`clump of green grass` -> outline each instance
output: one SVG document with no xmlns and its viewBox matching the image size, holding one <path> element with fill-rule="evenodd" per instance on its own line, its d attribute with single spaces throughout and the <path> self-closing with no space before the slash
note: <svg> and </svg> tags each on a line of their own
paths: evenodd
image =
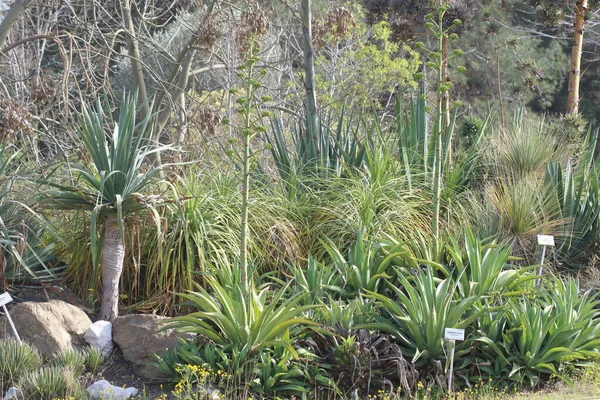
<svg viewBox="0 0 600 400">
<path fill-rule="evenodd" d="M 93 373 L 97 371 L 99 367 L 103 364 L 106 358 L 102 353 L 101 350 L 95 347 L 90 347 L 84 351 L 85 361 L 85 365 L 87 370 Z"/>
<path fill-rule="evenodd" d="M 0 388 L 2 393 L 20 379 L 24 375 L 38 368 L 42 363 L 42 358 L 39 352 L 35 348 L 25 343 L 20 345 L 16 340 L 10 339 L 0 341 Z"/>
<path fill-rule="evenodd" d="M 79 400 L 84 400 L 90 398 L 87 392 L 78 380 L 78 376 L 69 368 L 57 366 L 46 366 L 23 375 L 18 382 L 18 386 L 23 393 L 25 398 L 32 400 L 45 400 L 57 398 L 67 398 L 72 397 Z"/>
<path fill-rule="evenodd" d="M 79 376 L 85 371 L 86 367 L 86 354 L 74 349 L 59 352 L 54 356 L 52 361 L 53 365 L 71 370 L 75 376 Z"/>
</svg>

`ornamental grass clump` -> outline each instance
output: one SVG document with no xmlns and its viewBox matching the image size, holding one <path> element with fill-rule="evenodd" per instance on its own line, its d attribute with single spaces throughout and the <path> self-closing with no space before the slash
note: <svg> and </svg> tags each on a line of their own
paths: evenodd
<svg viewBox="0 0 600 400">
<path fill-rule="evenodd" d="M 42 358 L 39 352 L 34 348 L 26 343 L 22 344 L 13 339 L 0 340 L 0 392 L 5 393 L 7 388 L 16 384 L 22 377 L 38 368 L 42 363 Z"/>
<path fill-rule="evenodd" d="M 58 367 L 62 367 L 71 370 L 75 376 L 79 376 L 85 371 L 86 367 L 86 354 L 74 349 L 62 351 L 54 355 L 52 360 L 52 364 Z"/>
<path fill-rule="evenodd" d="M 78 400 L 84 400 L 89 399 L 89 395 L 78 380 L 78 376 L 69 368 L 57 366 L 45 366 L 21 376 L 17 385 L 23 393 L 25 398 L 29 400 L 45 400 L 57 398 L 69 398 L 70 395 Z"/>
<path fill-rule="evenodd" d="M 91 346 L 84 351 L 85 361 L 85 366 L 87 370 L 93 373 L 97 371 L 99 367 L 103 364 L 106 359 L 101 350 L 97 347 Z"/>
</svg>

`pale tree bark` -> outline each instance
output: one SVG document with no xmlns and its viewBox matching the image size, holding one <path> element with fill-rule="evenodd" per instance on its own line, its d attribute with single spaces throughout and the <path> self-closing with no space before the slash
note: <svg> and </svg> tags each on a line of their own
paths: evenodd
<svg viewBox="0 0 600 400">
<path fill-rule="evenodd" d="M 131 7 L 130 0 L 121 0 L 124 24 L 129 40 L 129 54 L 135 87 L 138 93 L 138 103 L 143 105 L 141 118 L 150 113 L 156 115 L 154 122 L 154 133 L 153 140 L 157 146 L 161 134 L 170 119 L 174 110 L 179 108 L 179 118 L 185 114 L 185 98 L 187 85 L 193 73 L 192 68 L 194 60 L 199 48 L 197 44 L 202 25 L 207 23 L 213 12 L 215 2 L 210 5 L 205 17 L 199 22 L 196 30 L 177 57 L 176 61 L 172 67 L 170 76 L 163 84 L 154 104 L 155 108 L 151 109 L 145 81 L 145 73 L 139 48 L 139 40 L 136 34 L 131 15 Z M 158 166 L 162 164 L 160 153 L 155 151 L 152 155 L 154 165 Z M 175 143 L 177 147 L 181 146 L 184 137 L 179 135 Z"/>
<path fill-rule="evenodd" d="M 113 217 L 109 217 L 105 223 L 105 233 L 103 247 L 101 267 L 102 269 L 102 299 L 99 319 L 111 322 L 118 316 L 119 290 L 119 283 L 123 268 L 125 252 L 124 244 L 119 231 L 117 219 Z"/>
<path fill-rule="evenodd" d="M 143 106 L 142 107 L 140 118 L 145 119 L 151 112 L 148 102 L 147 89 L 145 82 L 143 65 L 142 65 L 137 36 L 133 22 L 131 12 L 131 5 L 130 0 L 121 0 L 121 6 L 124 26 L 128 37 L 128 49 L 131 63 L 133 79 L 138 98 L 138 104 Z"/>
<path fill-rule="evenodd" d="M 196 53 L 196 49 L 193 44 L 197 39 L 197 35 L 193 35 L 192 38 L 186 47 L 181 53 L 177 62 L 174 66 L 172 74 L 164 90 L 159 95 L 155 106 L 160 108 L 166 96 L 166 102 L 161 111 L 158 117 L 155 130 L 156 134 L 160 134 L 166 125 L 171 116 L 173 109 L 178 105 L 183 108 L 185 107 L 185 98 L 186 88 L 191 75 L 191 67 Z M 177 143 L 179 146 L 181 143 Z"/>
<path fill-rule="evenodd" d="M 130 0 L 121 0 L 120 2 L 124 26 L 128 39 L 128 50 L 130 58 L 132 74 L 135 89 L 137 93 L 138 105 L 141 105 L 140 118 L 145 119 L 152 112 L 150 107 L 145 80 L 144 68 L 141 60 L 141 56 L 139 48 L 139 43 L 133 22 L 131 10 L 131 5 Z M 150 155 L 152 163 L 156 166 L 160 166 L 162 164 L 160 152 L 156 151 Z M 155 133 L 160 135 L 160 132 Z"/>
<path fill-rule="evenodd" d="M 32 1 L 33 0 L 17 0 L 10 8 L 8 12 L 0 24 L 0 49 L 4 46 L 7 40 L 9 32 L 12 27 L 27 8 Z"/>
<path fill-rule="evenodd" d="M 583 37 L 585 26 L 585 16 L 588 6 L 588 0 L 576 0 L 576 15 L 573 36 L 571 60 L 571 66 L 569 76 L 567 110 L 567 114 L 572 115 L 577 115 L 579 111 L 579 90 L 581 74 L 581 58 L 583 42 Z"/>
<path fill-rule="evenodd" d="M 318 116 L 317 111 L 317 105 L 315 89 L 314 52 L 312 41 L 311 0 L 302 0 L 302 25 L 304 42 L 303 40 L 304 63 L 306 100 L 307 114 L 309 121 L 309 131 L 307 135 L 314 140 L 318 127 L 317 120 Z"/>
</svg>

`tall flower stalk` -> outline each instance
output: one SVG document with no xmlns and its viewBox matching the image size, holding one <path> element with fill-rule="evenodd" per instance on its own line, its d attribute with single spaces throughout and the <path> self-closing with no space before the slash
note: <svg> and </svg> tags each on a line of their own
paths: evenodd
<svg viewBox="0 0 600 400">
<path fill-rule="evenodd" d="M 425 27 L 434 35 L 437 46 L 433 49 L 426 49 L 423 43 L 418 43 L 417 46 L 423 49 L 428 53 L 430 61 L 425 64 L 429 69 L 435 72 L 434 86 L 436 90 L 436 98 L 433 116 L 435 123 L 430 137 L 435 146 L 432 173 L 433 180 L 432 209 L 432 231 L 434 247 L 437 249 L 440 235 L 440 225 L 441 199 L 443 184 L 443 177 L 451 162 L 451 146 L 455 115 L 451 115 L 450 110 L 449 92 L 453 86 L 449 79 L 448 68 L 448 62 L 451 58 L 464 54 L 459 50 L 452 51 L 452 55 L 448 55 L 447 45 L 458 38 L 458 34 L 449 32 L 454 27 L 463 23 L 458 18 L 451 22 L 448 27 L 445 27 L 445 15 L 450 8 L 441 0 L 434 14 L 427 14 Z M 457 72 L 464 72 L 465 68 L 461 66 L 457 68 Z"/>
<path fill-rule="evenodd" d="M 246 49 L 243 54 L 246 58 L 245 63 L 238 68 L 238 77 L 242 80 L 243 92 L 239 94 L 237 90 L 232 90 L 233 94 L 238 95 L 236 102 L 239 106 L 238 113 L 242 117 L 239 125 L 227 119 L 223 122 L 241 132 L 242 140 L 241 162 L 242 176 L 242 185 L 241 192 L 242 198 L 241 221 L 240 252 L 239 257 L 240 276 L 241 286 L 246 287 L 249 281 L 248 274 L 248 251 L 249 229 L 248 225 L 249 213 L 250 185 L 250 178 L 252 167 L 255 163 L 254 157 L 251 146 L 252 139 L 257 135 L 266 132 L 266 128 L 262 123 L 263 119 L 272 115 L 267 111 L 262 111 L 260 106 L 271 99 L 266 96 L 255 99 L 257 92 L 263 85 L 256 79 L 256 75 L 264 75 L 265 70 L 256 71 L 256 65 L 259 60 L 257 55 L 259 48 L 257 39 L 254 35 L 248 39 Z"/>
</svg>

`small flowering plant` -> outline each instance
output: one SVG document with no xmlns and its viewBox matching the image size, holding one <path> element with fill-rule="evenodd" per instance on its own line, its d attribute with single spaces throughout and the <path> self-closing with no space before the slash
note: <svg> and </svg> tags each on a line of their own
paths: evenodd
<svg viewBox="0 0 600 400">
<path fill-rule="evenodd" d="M 175 370 L 181 377 L 180 381 L 175 386 L 172 395 L 177 399 L 181 400 L 204 399 L 217 400 L 222 399 L 222 395 L 212 385 L 229 379 L 229 375 L 221 370 L 214 370 L 207 365 L 200 366 L 196 365 L 186 364 L 177 366 Z"/>
</svg>

